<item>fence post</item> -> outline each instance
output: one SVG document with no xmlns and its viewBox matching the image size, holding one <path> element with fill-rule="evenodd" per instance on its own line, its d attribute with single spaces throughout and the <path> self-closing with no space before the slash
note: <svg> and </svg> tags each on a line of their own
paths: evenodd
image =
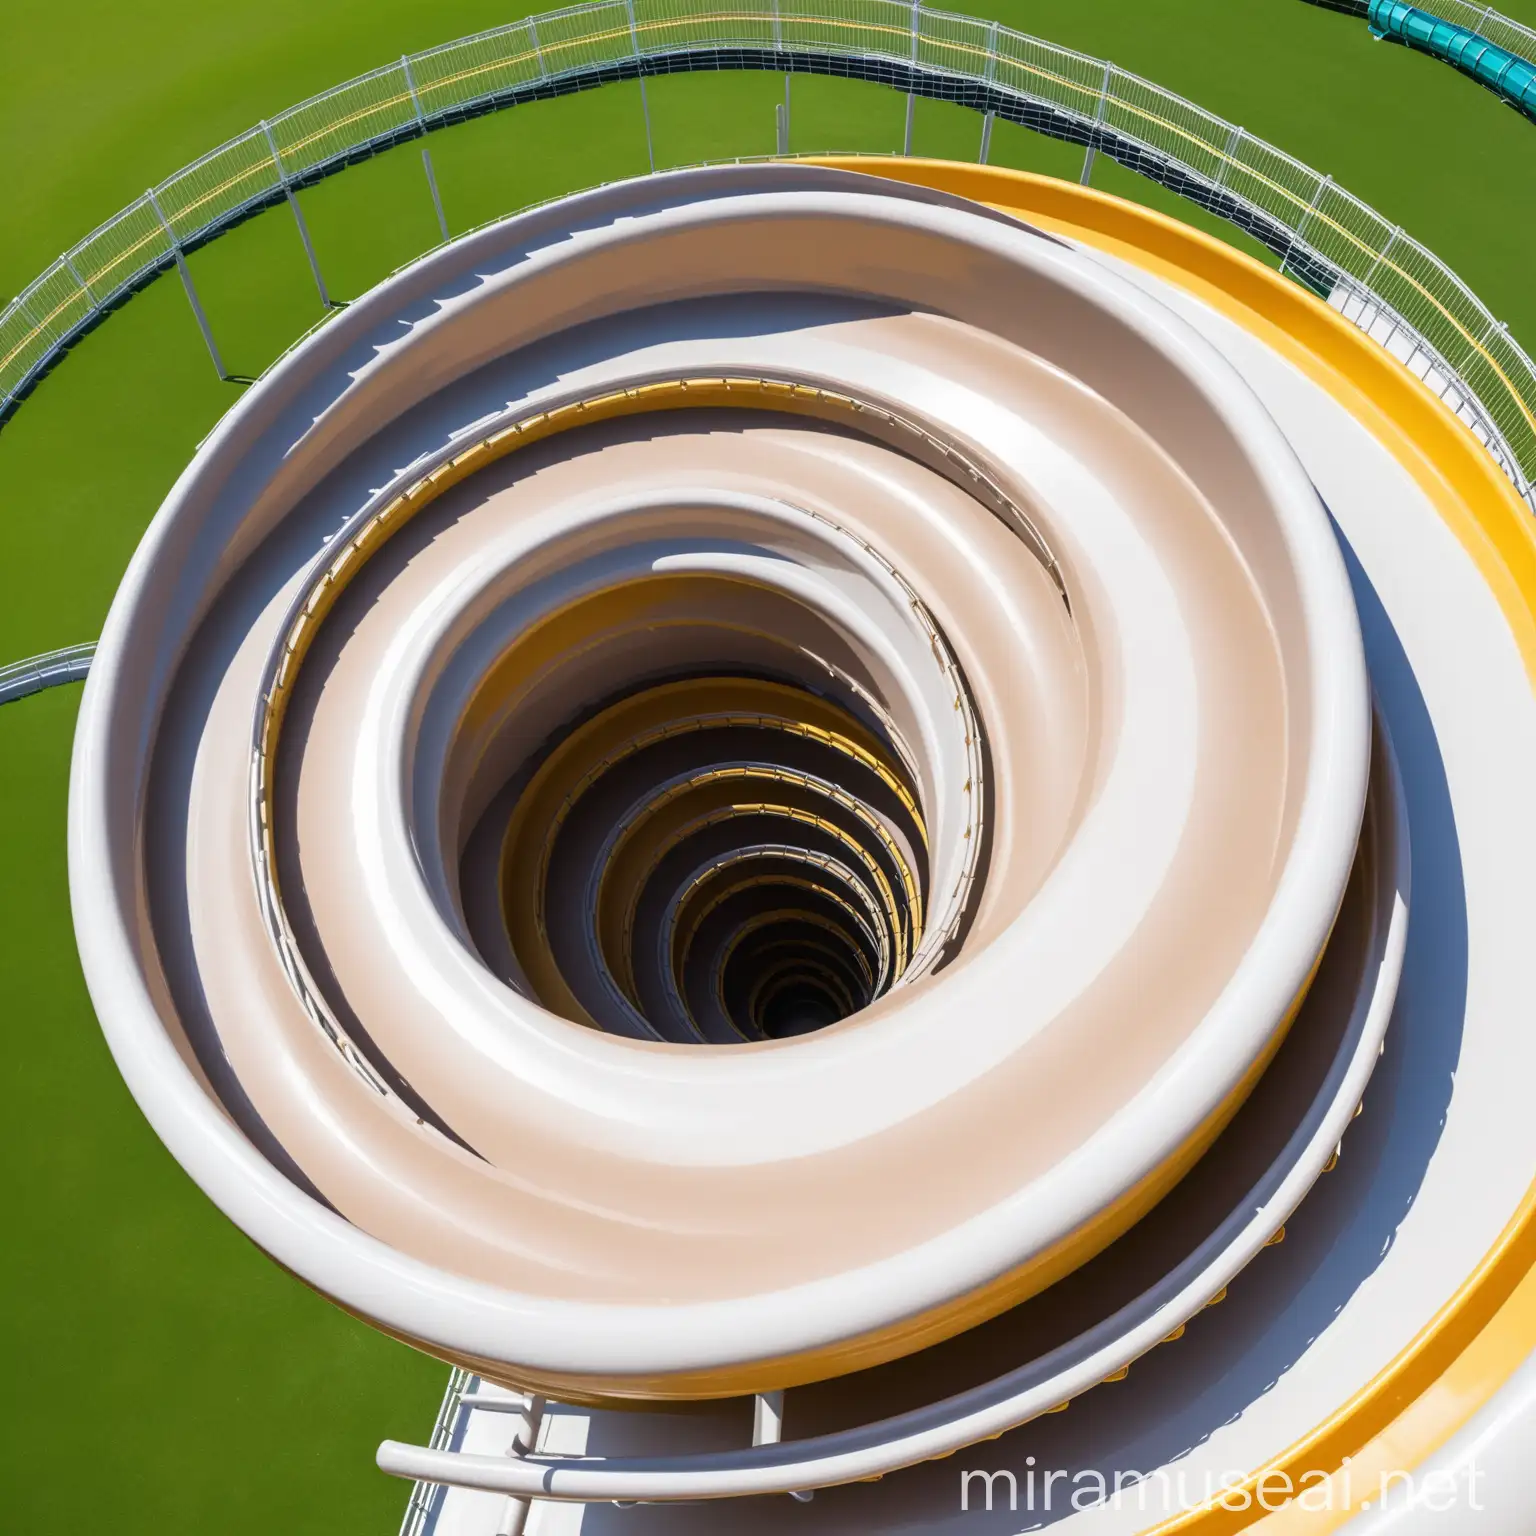
<svg viewBox="0 0 1536 1536">
<path fill-rule="evenodd" d="M 912 69 L 914 77 L 919 53 L 921 0 L 913 0 L 911 11 L 911 45 L 910 56 Z M 908 157 L 912 155 L 916 93 L 910 89 L 907 96 L 904 134 L 903 155 Z"/>
<path fill-rule="evenodd" d="M 647 152 L 650 171 L 653 175 L 656 169 L 653 144 L 651 120 L 649 113 L 646 86 L 641 59 L 633 0 L 625 0 L 633 52 L 637 62 L 637 75 L 639 83 L 642 108 L 644 118 Z"/>
<path fill-rule="evenodd" d="M 1402 226 L 1394 226 L 1388 240 L 1377 254 L 1362 283 L 1368 289 L 1379 267 L 1386 261 L 1402 234 Z"/>
<path fill-rule="evenodd" d="M 316 253 L 300 207 L 284 167 L 273 130 L 265 119 L 260 125 L 267 140 L 285 197 L 295 218 L 322 304 L 327 309 L 334 307 L 325 284 Z"/>
<path fill-rule="evenodd" d="M 411 99 L 418 124 L 424 127 L 425 116 L 412 72 L 408 55 L 402 55 L 400 62 L 405 82 Z"/>
<path fill-rule="evenodd" d="M 87 298 L 93 309 L 99 308 L 100 304 L 89 285 L 76 267 L 71 255 L 67 251 L 61 259 L 78 285 Z"/>
<path fill-rule="evenodd" d="M 450 235 L 429 150 L 424 144 L 422 150 L 422 159 L 427 183 L 444 243 L 449 243 Z M 424 136 L 427 132 L 424 113 L 411 68 L 409 56 L 401 56 L 401 65 L 418 123 Z"/>
<path fill-rule="evenodd" d="M 229 377 L 216 344 L 209 322 L 201 304 L 182 250 L 181 242 L 162 210 L 154 191 L 150 189 L 146 193 L 146 198 L 162 227 L 171 246 L 174 259 L 194 316 L 220 380 L 225 382 Z"/>
<path fill-rule="evenodd" d="M 424 144 L 421 152 L 425 174 L 443 241 L 447 243 L 452 240 L 437 182 L 429 150 Z"/>
<path fill-rule="evenodd" d="M 1234 162 L 1236 151 L 1245 131 L 1241 126 L 1233 126 L 1230 131 L 1222 155 L 1222 160 L 1213 185 L 1224 188 L 1227 176 Z"/>
<path fill-rule="evenodd" d="M 1091 128 L 1079 184 L 1089 185 L 1093 165 L 1096 153 L 1096 129 L 1102 125 L 1107 109 L 1107 104 L 1113 69 L 1113 63 L 1107 60 L 1105 63 L 1098 104 Z"/>
<path fill-rule="evenodd" d="M 997 56 L 998 22 L 994 20 L 989 27 L 986 59 L 983 75 L 990 88 L 996 77 Z M 991 107 L 992 96 L 989 88 L 987 100 L 988 106 L 983 122 L 978 162 L 984 165 L 988 163 L 995 112 Z"/>
<path fill-rule="evenodd" d="M 1294 232 L 1296 239 L 1302 238 L 1309 223 L 1316 212 L 1323 195 L 1332 184 L 1332 178 L 1330 174 L 1322 178 L 1317 187 L 1312 198 Z"/>
<path fill-rule="evenodd" d="M 1297 244 L 1303 241 L 1305 231 L 1325 192 L 1332 183 L 1332 175 L 1324 177 L 1320 180 L 1312 198 L 1293 231 L 1293 241 L 1281 263 L 1280 270 L 1284 275 L 1289 264 L 1291 252 Z"/>
</svg>

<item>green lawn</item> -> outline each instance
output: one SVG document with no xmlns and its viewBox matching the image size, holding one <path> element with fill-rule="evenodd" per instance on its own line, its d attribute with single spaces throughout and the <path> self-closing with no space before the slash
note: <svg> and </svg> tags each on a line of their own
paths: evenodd
<svg viewBox="0 0 1536 1536">
<path fill-rule="evenodd" d="M 378 1437 L 425 1435 L 446 1372 L 322 1303 L 251 1249 L 184 1178 L 138 1116 L 107 1055 L 83 989 L 70 930 L 64 867 L 64 790 L 77 688 L 0 707 L 1 1014 L 8 1032 L 9 1255 L 3 1280 L 5 1524 L 34 1536 L 107 1528 L 119 1533 L 390 1532 L 406 1492 L 371 1468 Z M 1371 40 L 1362 22 L 1293 0 L 998 0 L 986 14 L 1115 61 L 1225 114 L 1327 172 L 1441 253 L 1532 348 L 1536 346 L 1536 286 L 1528 281 L 1536 188 L 1536 127 L 1442 64 Z M 65 246 L 180 163 L 295 100 L 393 57 L 521 14 L 482 0 L 377 0 L 365 7 L 332 0 L 142 0 L 135 5 L 7 0 L 0 8 L 0 142 L 6 158 L 6 217 L 0 225 L 0 293 L 14 292 Z M 173 277 L 158 282 L 85 340 L 0 432 L 0 661 L 94 636 L 136 539 L 180 467 L 239 389 L 216 379 Z M 449 221 L 458 232 L 524 203 L 645 168 L 638 87 L 632 83 L 474 121 L 429 141 Z M 254 376 L 322 312 L 291 218 L 279 207 L 194 255 L 191 264 L 231 370 Z M 392 151 L 304 193 L 304 206 L 333 293 L 351 298 L 438 238 L 417 144 Z M 648 86 L 658 165 L 772 149 L 779 77 L 687 76 Z M 792 149 L 896 150 L 902 141 L 904 100 L 876 86 L 802 77 L 791 85 Z M 963 110 L 923 101 L 916 114 L 916 152 L 974 157 L 980 122 Z M 1082 153 L 1000 124 L 993 162 L 1076 177 Z M 1100 159 L 1095 184 L 1188 216 L 1189 207 Z M 1505 0 L 1506 11 L 1536 21 L 1536 0 Z"/>
<path fill-rule="evenodd" d="M 63 858 L 66 779 L 79 688 L 68 686 L 0 707 L 0 802 L 8 812 L 0 853 L 0 920 L 8 937 L 3 983 L 8 1065 L 5 1134 L 9 1226 L 3 1298 L 5 1410 L 0 1468 L 7 1531 L 35 1536 L 107 1530 L 128 1533 L 391 1533 L 401 1517 L 405 1488 L 371 1469 L 380 1436 L 419 1437 L 429 1429 L 446 1370 L 347 1318 L 271 1264 L 205 1202 L 139 1116 L 94 1024 L 73 948 Z"/>
</svg>

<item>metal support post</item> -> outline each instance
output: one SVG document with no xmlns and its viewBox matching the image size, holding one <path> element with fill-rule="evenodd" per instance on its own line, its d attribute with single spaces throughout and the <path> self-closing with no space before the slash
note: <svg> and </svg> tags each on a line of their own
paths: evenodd
<svg viewBox="0 0 1536 1536">
<path fill-rule="evenodd" d="M 983 73 L 989 85 L 995 80 L 998 59 L 997 46 L 999 24 L 994 20 L 990 25 L 988 33 L 987 55 Z M 991 139 L 995 115 L 990 106 L 984 116 L 978 158 L 978 163 L 985 165 L 989 161 Z"/>
<path fill-rule="evenodd" d="M 1332 184 L 1332 175 L 1325 177 L 1320 181 L 1316 190 L 1294 232 L 1296 238 L 1301 240 L 1323 197 Z"/>
<path fill-rule="evenodd" d="M 1241 126 L 1234 126 L 1230 131 L 1222 154 L 1222 158 L 1215 181 L 1216 187 L 1224 187 L 1229 172 L 1235 162 L 1236 150 L 1245 132 Z"/>
<path fill-rule="evenodd" d="M 1102 125 L 1107 109 L 1107 103 L 1114 64 L 1106 60 L 1098 105 L 1089 138 L 1080 179 L 1081 185 L 1089 185 L 1093 165 L 1096 153 L 1096 139 L 1094 131 Z"/>
<path fill-rule="evenodd" d="M 791 87 L 792 75 L 786 71 L 785 78 L 785 94 L 783 106 L 784 118 L 784 132 L 782 153 L 788 155 L 791 127 Z"/>
<path fill-rule="evenodd" d="M 519 1414 L 516 1431 L 506 1453 L 507 1457 L 522 1458 L 536 1447 L 545 1405 L 544 1398 L 534 1396 L 527 1399 Z M 497 1528 L 497 1536 L 524 1536 L 530 1508 L 531 1500 L 510 1495 Z"/>
<path fill-rule="evenodd" d="M 1293 232 L 1293 241 L 1281 263 L 1280 270 L 1282 275 L 1286 273 L 1291 253 L 1297 244 L 1303 242 L 1304 234 L 1325 192 L 1332 185 L 1332 176 L 1325 176 L 1319 183 L 1312 198 Z"/>
<path fill-rule="evenodd" d="M 449 243 L 451 237 L 429 150 L 424 144 L 421 153 L 426 178 L 444 243 Z"/>
<path fill-rule="evenodd" d="M 530 16 L 527 21 L 530 42 L 539 66 L 540 78 L 548 77 L 548 70 L 539 39 L 534 16 Z"/>
<path fill-rule="evenodd" d="M 784 1394 L 782 1389 L 756 1395 L 754 1399 L 753 1446 L 781 1444 L 782 1436 Z"/>
<path fill-rule="evenodd" d="M 86 296 L 92 308 L 100 308 L 99 303 L 89 285 L 79 271 L 70 254 L 66 253 L 62 259 L 69 272 Z"/>
<path fill-rule="evenodd" d="M 640 96 L 645 127 L 646 145 L 650 172 L 654 174 L 656 170 L 651 123 L 649 112 L 645 78 L 643 74 L 639 77 Z"/>
<path fill-rule="evenodd" d="M 642 109 L 645 126 L 646 143 L 649 167 L 652 174 L 656 171 L 651 122 L 649 112 L 645 78 L 642 68 L 638 75 Z M 626 0 L 626 8 L 634 55 L 638 63 L 641 59 L 633 0 Z"/>
<path fill-rule="evenodd" d="M 524 1536 L 530 1509 L 530 1501 L 522 1497 L 509 1496 L 500 1522 L 497 1527 L 496 1536 Z"/>
<path fill-rule="evenodd" d="M 285 197 L 294 216 L 322 304 L 327 309 L 334 307 L 325 284 L 316 253 L 301 209 L 284 167 L 274 134 L 269 124 L 264 119 L 260 125 L 266 137 Z"/>
<path fill-rule="evenodd" d="M 219 378 L 223 382 L 229 377 L 216 344 L 209 322 L 202 306 L 182 251 L 181 242 L 166 217 L 153 190 L 148 190 L 146 196 L 170 243 L 176 265 L 193 313 Z"/>
<path fill-rule="evenodd" d="M 1377 255 L 1362 282 L 1363 287 L 1369 288 L 1373 278 L 1380 267 L 1388 258 L 1402 234 L 1402 228 L 1399 224 L 1392 231 L 1388 240 Z"/>
<path fill-rule="evenodd" d="M 902 154 L 907 157 L 912 156 L 913 144 L 916 94 L 910 89 L 907 94 L 903 149 Z M 911 11 L 911 45 L 910 56 L 914 75 L 919 53 L 921 0 L 914 0 Z"/>
<path fill-rule="evenodd" d="M 784 1391 L 778 1390 L 756 1395 L 754 1399 L 753 1424 L 753 1447 L 782 1443 L 784 1399 Z M 814 1490 L 792 1490 L 790 1497 L 799 1502 L 811 1502 L 814 1497 Z"/>
<path fill-rule="evenodd" d="M 772 34 L 774 47 L 776 52 L 781 52 L 783 48 L 782 19 L 780 12 L 780 0 L 773 0 Z"/>
<path fill-rule="evenodd" d="M 449 243 L 450 235 L 436 179 L 433 165 L 428 148 L 424 145 L 422 149 L 422 157 L 425 175 L 444 244 Z M 427 131 L 424 112 L 408 56 L 402 56 L 400 63 L 418 123 L 424 136 Z"/>
<path fill-rule="evenodd" d="M 787 145 L 788 140 L 787 117 L 786 110 L 783 103 L 776 103 L 775 108 L 776 154 L 782 158 L 788 155 Z"/>
<path fill-rule="evenodd" d="M 408 56 L 402 56 L 400 63 L 407 88 L 411 99 L 418 124 L 424 125 L 425 117 Z"/>
</svg>

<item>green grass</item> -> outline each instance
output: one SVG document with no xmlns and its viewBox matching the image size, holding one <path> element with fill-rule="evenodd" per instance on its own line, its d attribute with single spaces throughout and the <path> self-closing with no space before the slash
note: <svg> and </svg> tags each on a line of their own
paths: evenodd
<svg viewBox="0 0 1536 1536">
<path fill-rule="evenodd" d="M 384 1434 L 425 1435 L 445 1372 L 324 1304 L 253 1251 L 181 1175 L 137 1114 L 106 1053 L 81 982 L 69 921 L 64 864 L 64 799 L 76 690 L 64 689 L 0 708 L 1 1001 L 11 1073 L 5 1129 L 11 1242 L 0 1293 L 8 1395 L 3 1428 L 6 1528 L 46 1536 L 110 1526 L 117 1533 L 388 1532 L 406 1492 L 372 1470 L 372 1444 Z M 1444 64 L 1370 40 L 1363 23 L 1293 0 L 999 0 L 977 8 L 1008 23 L 1114 60 L 1229 117 L 1334 176 L 1445 257 L 1530 346 L 1536 343 L 1536 286 L 1529 283 L 1536 128 Z M 365 7 L 333 0 L 140 0 L 136 5 L 8 0 L 0 9 L 0 143 L 7 147 L 6 216 L 0 227 L 0 294 L 16 291 L 61 249 L 168 172 L 265 115 L 387 59 L 520 14 L 488 0 L 375 0 Z M 85 339 L 0 434 L 0 661 L 94 636 L 145 523 L 197 443 L 239 393 L 216 379 L 175 277 L 160 280 Z M 478 120 L 429 141 L 450 227 L 457 234 L 524 203 L 646 169 L 638 87 L 631 83 Z M 254 376 L 322 313 L 290 213 L 277 207 L 191 257 L 191 266 L 231 371 Z M 301 194 L 331 290 L 350 299 L 439 237 L 417 144 L 391 151 Z M 647 88 L 658 166 L 773 150 L 778 76 L 696 76 L 655 80 Z M 791 86 L 791 148 L 894 151 L 903 141 L 904 98 L 868 84 L 799 76 Z M 958 108 L 920 101 L 913 126 L 917 153 L 973 158 L 980 121 Z M 1076 178 L 1082 152 L 999 124 L 992 162 Z M 1181 215 L 1252 249 L 1230 230 L 1100 158 L 1094 184 Z M 1509 13 L 1536 21 L 1536 0 L 1504 0 Z"/>
<path fill-rule="evenodd" d="M 380 1436 L 420 1437 L 429 1427 L 445 1369 L 355 1323 L 279 1270 L 210 1207 L 175 1164 L 133 1106 L 91 1016 L 72 941 L 63 857 L 67 768 L 79 688 L 68 686 L 0 708 L 0 801 L 8 810 L 0 854 L 0 919 L 7 935 L 26 935 L 0 969 L 0 1009 L 9 1029 L 4 1153 L 8 1192 L 4 1303 L 6 1412 L 0 1455 L 6 1530 L 35 1536 L 101 1530 L 166 1533 L 282 1531 L 287 1536 L 393 1531 L 404 1503 L 404 1487 L 371 1471 L 373 1451 Z"/>
</svg>

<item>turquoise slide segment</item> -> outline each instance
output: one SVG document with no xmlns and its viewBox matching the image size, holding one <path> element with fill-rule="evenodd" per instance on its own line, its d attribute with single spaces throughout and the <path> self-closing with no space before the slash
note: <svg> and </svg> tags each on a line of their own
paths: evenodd
<svg viewBox="0 0 1536 1536">
<path fill-rule="evenodd" d="M 1536 66 L 1491 43 L 1477 33 L 1399 0 L 1371 0 L 1367 21 L 1376 35 L 1392 37 L 1438 56 L 1494 90 L 1536 118 Z"/>
</svg>

